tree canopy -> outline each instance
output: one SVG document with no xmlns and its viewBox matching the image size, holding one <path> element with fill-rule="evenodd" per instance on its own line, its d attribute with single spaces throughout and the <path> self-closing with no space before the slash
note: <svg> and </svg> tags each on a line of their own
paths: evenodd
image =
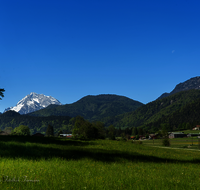
<svg viewBox="0 0 200 190">
<path fill-rule="evenodd" d="M 100 122 L 95 122 L 91 123 L 83 118 L 84 117 L 78 116 L 72 121 L 74 122 L 73 135 L 76 139 L 76 137 L 86 139 L 94 139 L 101 138 L 101 139 L 105 138 L 104 124 Z"/>
<path fill-rule="evenodd" d="M 15 128 L 13 131 L 13 133 L 17 135 L 30 136 L 30 131 L 29 127 L 24 125 L 20 125 L 20 126 Z"/>
<path fill-rule="evenodd" d="M 4 94 L 2 94 L 6 91 L 4 89 L 0 89 L 0 101 L 4 96 Z"/>
</svg>

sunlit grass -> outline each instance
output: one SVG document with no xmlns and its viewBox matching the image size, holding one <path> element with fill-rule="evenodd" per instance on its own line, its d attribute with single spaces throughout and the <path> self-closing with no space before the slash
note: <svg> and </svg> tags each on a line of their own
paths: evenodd
<svg viewBox="0 0 200 190">
<path fill-rule="evenodd" d="M 158 148 L 134 144 L 130 142 L 102 140 L 92 141 L 84 141 L 62 140 L 58 139 L 54 140 L 49 140 L 51 143 L 47 144 L 48 138 L 41 141 L 22 139 L 6 140 L 4 137 L 0 142 L 0 181 L 0 188 L 3 189 L 199 189 L 200 176 L 199 165 L 200 152 L 191 152 L 183 150 L 157 149 Z"/>
</svg>

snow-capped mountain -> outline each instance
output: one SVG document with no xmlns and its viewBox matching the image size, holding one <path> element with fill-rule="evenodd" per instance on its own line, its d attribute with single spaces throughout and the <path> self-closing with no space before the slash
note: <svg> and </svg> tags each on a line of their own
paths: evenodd
<svg viewBox="0 0 200 190">
<path fill-rule="evenodd" d="M 58 100 L 50 96 L 46 96 L 42 94 L 39 94 L 32 92 L 30 94 L 26 96 L 21 100 L 18 102 L 16 106 L 7 108 L 4 112 L 11 110 L 15 111 L 21 114 L 25 114 L 39 110 L 45 108 L 51 104 L 62 105 Z"/>
</svg>

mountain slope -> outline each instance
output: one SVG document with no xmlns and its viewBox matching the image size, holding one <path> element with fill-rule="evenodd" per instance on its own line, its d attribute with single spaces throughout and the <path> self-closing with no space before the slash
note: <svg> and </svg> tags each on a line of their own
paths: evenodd
<svg viewBox="0 0 200 190">
<path fill-rule="evenodd" d="M 11 110 L 18 112 L 21 114 L 25 114 L 33 112 L 44 108 L 52 104 L 58 105 L 62 105 L 59 101 L 54 98 L 50 96 L 46 96 L 42 94 L 38 94 L 33 92 L 31 93 L 23 98 L 23 99 L 18 102 L 16 106 L 5 109 L 4 113 L 5 112 Z"/>
<path fill-rule="evenodd" d="M 164 93 L 157 99 L 163 99 L 161 98 L 167 97 L 176 93 L 183 91 L 194 89 L 200 89 L 200 77 L 198 76 L 199 77 L 194 77 L 182 83 L 180 83 L 177 85 L 176 86 L 170 93 Z"/>
<path fill-rule="evenodd" d="M 94 96 L 90 95 L 85 97 L 74 103 L 60 106 L 54 106 L 54 105 L 38 111 L 32 113 L 29 115 L 36 116 L 43 116 L 58 115 L 62 116 L 66 115 L 72 117 L 79 115 L 90 121 L 100 120 L 105 117 L 110 116 L 115 116 L 123 113 L 132 111 L 143 105 L 142 103 L 133 100 L 123 96 L 113 95 L 100 95 Z"/>
<path fill-rule="evenodd" d="M 59 116 L 41 117 L 34 117 L 27 115 L 21 115 L 17 112 L 10 110 L 0 115 L 0 129 L 3 130 L 7 127 L 12 127 L 14 130 L 14 128 L 19 126 L 20 125 L 24 125 L 28 126 L 33 134 L 37 132 L 40 132 L 45 133 L 48 125 L 50 124 L 51 125 L 54 127 L 54 132 L 57 133 L 58 133 L 59 130 L 70 131 L 73 129 L 71 127 L 70 129 L 68 125 L 71 118 L 72 117 L 64 116 Z"/>
<path fill-rule="evenodd" d="M 200 119 L 199 115 L 200 111 L 200 98 L 197 99 L 181 107 L 181 109 L 174 111 L 172 114 L 164 116 L 166 115 L 164 115 L 157 120 L 153 122 L 149 123 L 144 127 L 147 129 L 151 129 L 154 131 L 158 131 L 158 129 L 163 129 L 163 126 L 167 131 L 182 130 L 187 129 L 191 129 L 195 127 L 196 125 L 200 125 Z"/>
<path fill-rule="evenodd" d="M 190 90 L 186 91 L 180 92 L 162 99 L 154 101 L 142 106 L 136 110 L 132 112 L 127 113 L 117 116 L 113 118 L 104 118 L 103 121 L 108 125 L 112 123 L 114 126 L 119 127 L 137 127 L 158 121 L 159 119 L 163 117 L 167 117 L 171 115 L 177 111 L 179 111 L 185 106 L 195 101 L 200 98 L 200 90 Z"/>
</svg>

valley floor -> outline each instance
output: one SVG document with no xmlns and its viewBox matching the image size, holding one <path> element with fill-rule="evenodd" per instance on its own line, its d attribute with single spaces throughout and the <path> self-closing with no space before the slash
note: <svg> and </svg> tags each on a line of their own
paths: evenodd
<svg viewBox="0 0 200 190">
<path fill-rule="evenodd" d="M 107 189 L 105 190 L 114 189 L 175 189 L 199 189 L 200 175 L 200 151 L 185 151 L 185 149 L 166 149 L 149 146 L 142 144 L 135 144 L 130 141 L 115 141 L 107 140 L 85 141 L 56 138 L 33 138 L 1 137 L 0 142 L 0 177 L 0 185 L 1 189 L 57 189 Z"/>
</svg>

